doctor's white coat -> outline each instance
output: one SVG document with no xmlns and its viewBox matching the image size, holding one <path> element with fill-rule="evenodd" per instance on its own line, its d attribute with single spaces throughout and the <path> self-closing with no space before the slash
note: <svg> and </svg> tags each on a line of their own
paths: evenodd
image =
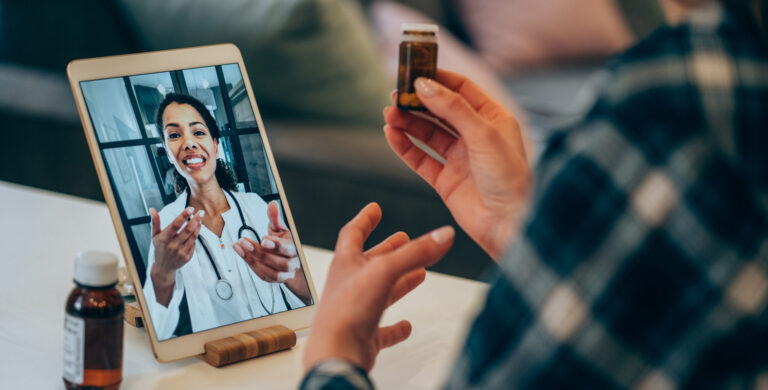
<svg viewBox="0 0 768 390">
<path fill-rule="evenodd" d="M 217 279 L 214 269 L 200 242 L 196 242 L 195 252 L 189 262 L 177 270 L 172 298 L 167 308 L 157 302 L 151 277 L 151 269 L 155 260 L 154 246 L 150 244 L 145 284 L 143 290 L 158 339 L 163 340 L 172 337 L 180 318 L 179 304 L 186 293 L 193 333 L 288 310 L 285 300 L 293 309 L 306 305 L 282 283 L 270 283 L 260 279 L 232 248 L 232 244 L 238 241 L 238 231 L 242 224 L 236 206 L 227 194 L 230 209 L 222 214 L 224 224 L 221 239 L 203 225 L 198 236 L 204 241 L 222 277 L 231 283 L 234 295 L 228 300 L 220 299 L 214 290 Z M 258 194 L 232 192 L 242 209 L 246 223 L 262 237 L 268 234 L 267 204 Z M 159 211 L 162 230 L 184 210 L 188 193 L 184 192 L 174 201 Z M 286 295 L 284 301 L 281 291 Z M 296 272 L 303 272 L 300 267 Z"/>
</svg>

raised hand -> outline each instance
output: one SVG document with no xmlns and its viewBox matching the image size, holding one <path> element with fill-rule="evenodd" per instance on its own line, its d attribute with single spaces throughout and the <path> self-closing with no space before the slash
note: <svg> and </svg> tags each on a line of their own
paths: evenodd
<svg viewBox="0 0 768 390">
<path fill-rule="evenodd" d="M 270 222 L 268 229 L 270 235 L 263 237 L 261 243 L 245 238 L 234 244 L 233 248 L 236 252 L 262 280 L 275 283 L 283 283 L 306 304 L 310 304 L 311 296 L 304 274 L 300 270 L 301 265 L 296 247 L 287 228 L 281 219 L 277 203 L 273 201 L 268 204 L 267 215 Z"/>
<path fill-rule="evenodd" d="M 340 231 L 333 262 L 330 267 L 321 302 L 311 329 L 304 356 L 304 366 L 307 370 L 324 359 L 333 358 L 345 359 L 367 370 L 371 369 L 380 350 L 394 345 L 404 340 L 411 334 L 411 324 L 407 321 L 401 321 L 393 325 L 381 327 L 379 325 L 384 310 L 418 286 L 425 278 L 425 267 L 438 261 L 448 250 L 453 243 L 454 231 L 452 227 L 446 226 L 411 241 L 405 233 L 397 233 L 367 252 L 363 252 L 363 243 L 381 220 L 381 209 L 373 202 L 367 206 Z"/>
<path fill-rule="evenodd" d="M 459 133 L 459 138 L 454 137 L 432 122 L 393 107 L 387 107 L 384 112 L 386 124 L 384 130 L 389 145 L 402 160 L 436 190 L 460 226 L 492 257 L 498 261 L 507 245 L 514 236 L 526 207 L 531 186 L 531 177 L 519 125 L 515 117 L 468 79 L 458 74 L 440 70 L 436 81 L 419 78 L 415 83 L 418 97 L 431 113 Z M 413 144 L 406 133 L 424 142 L 445 159 L 445 164 L 434 159 Z"/>
<path fill-rule="evenodd" d="M 159 214 L 154 208 L 150 209 L 150 213 L 152 221 L 152 241 L 154 249 L 154 262 L 150 271 L 158 303 L 167 306 L 170 301 L 175 280 L 176 271 L 187 263 L 194 253 L 196 240 L 202 225 L 203 210 L 193 215 L 193 208 L 189 207 L 180 213 L 166 228 L 161 230 L 161 226 Z"/>
</svg>

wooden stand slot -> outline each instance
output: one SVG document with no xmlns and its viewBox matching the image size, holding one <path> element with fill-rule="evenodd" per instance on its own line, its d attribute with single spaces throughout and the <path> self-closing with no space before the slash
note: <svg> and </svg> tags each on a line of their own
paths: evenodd
<svg viewBox="0 0 768 390">
<path fill-rule="evenodd" d="M 278 351 L 289 349 L 296 345 L 297 339 L 295 332 L 285 326 L 279 325 L 249 332 L 239 334 L 225 338 L 208 342 L 205 345 L 205 353 L 200 357 L 209 364 L 215 367 L 220 367 L 229 364 Z"/>
<path fill-rule="evenodd" d="M 144 326 L 143 323 L 142 313 L 137 301 L 125 305 L 125 311 L 124 318 L 125 322 L 134 327 L 141 328 Z"/>
<path fill-rule="evenodd" d="M 292 348 L 297 342 L 297 337 L 294 331 L 282 325 L 278 325 L 240 334 L 204 343 L 205 353 L 199 357 L 213 367 L 219 367 L 241 361 L 275 352 Z M 137 302 L 133 302 L 125 305 L 125 322 L 132 326 L 139 328 L 143 327 L 143 321 L 142 314 Z"/>
</svg>

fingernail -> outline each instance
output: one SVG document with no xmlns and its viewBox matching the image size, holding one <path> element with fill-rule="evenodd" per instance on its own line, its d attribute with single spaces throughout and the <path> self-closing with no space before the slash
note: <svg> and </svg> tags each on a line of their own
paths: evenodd
<svg viewBox="0 0 768 390">
<path fill-rule="evenodd" d="M 434 81 L 430 79 L 420 77 L 415 80 L 414 86 L 419 93 L 425 97 L 430 97 L 434 96 L 437 92 L 437 87 Z"/>
<path fill-rule="evenodd" d="M 194 212 L 194 208 L 191 206 L 189 206 L 186 210 L 187 214 L 190 215 Z"/>
<path fill-rule="evenodd" d="M 245 254 L 241 247 L 237 244 L 235 244 L 234 243 L 233 248 L 239 256 L 244 257 Z"/>
<path fill-rule="evenodd" d="M 265 248 L 269 249 L 273 249 L 277 246 L 276 245 L 273 241 L 265 240 L 262 242 L 262 246 Z"/>
<path fill-rule="evenodd" d="M 245 249 L 249 251 L 253 251 L 255 249 L 253 245 L 249 242 L 243 239 L 243 240 L 240 241 L 240 243 Z"/>
<path fill-rule="evenodd" d="M 453 238 L 455 232 L 453 226 L 445 226 L 433 231 L 430 235 L 431 237 L 436 243 L 441 244 L 446 242 Z"/>
<path fill-rule="evenodd" d="M 205 210 L 200 210 L 198 213 L 199 217 L 202 218 L 203 218 L 205 214 Z"/>
</svg>

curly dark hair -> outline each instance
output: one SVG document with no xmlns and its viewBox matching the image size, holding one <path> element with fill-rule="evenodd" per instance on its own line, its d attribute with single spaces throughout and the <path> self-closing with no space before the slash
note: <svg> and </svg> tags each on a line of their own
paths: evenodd
<svg viewBox="0 0 768 390">
<path fill-rule="evenodd" d="M 173 103 L 190 105 L 201 115 L 214 141 L 218 144 L 220 133 L 217 123 L 212 115 L 202 102 L 189 95 L 174 93 L 168 93 L 159 105 L 156 115 L 156 123 L 159 131 L 164 134 L 163 117 L 164 112 L 169 105 Z M 231 167 L 221 159 L 217 159 L 215 173 L 216 178 L 220 186 L 225 189 L 232 191 L 237 191 L 237 179 Z M 188 184 L 185 178 L 176 170 L 174 170 L 174 190 L 177 195 L 182 193 L 188 188 Z M 165 135 L 162 142 L 166 143 Z"/>
</svg>

